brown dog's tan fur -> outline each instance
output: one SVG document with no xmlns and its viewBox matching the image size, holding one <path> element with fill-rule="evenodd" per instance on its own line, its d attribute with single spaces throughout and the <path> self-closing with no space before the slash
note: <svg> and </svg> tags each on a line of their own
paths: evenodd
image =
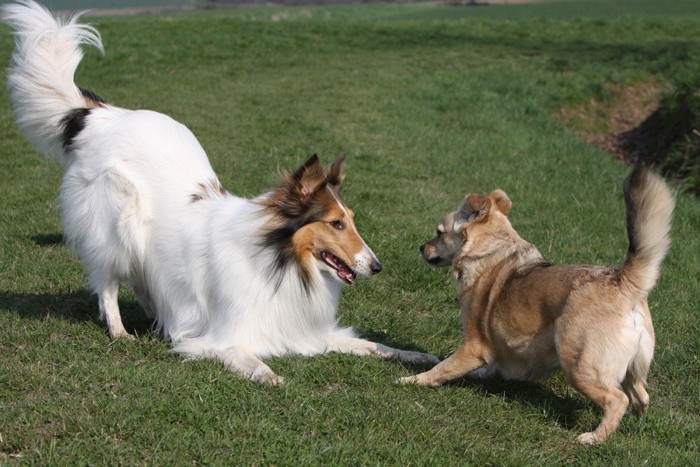
<svg viewBox="0 0 700 467">
<path fill-rule="evenodd" d="M 630 245 L 626 260 L 620 269 L 590 266 L 552 265 L 546 262 L 536 247 L 521 238 L 507 219 L 512 203 L 503 191 L 497 190 L 485 196 L 469 194 L 459 209 L 447 215 L 438 226 L 438 235 L 420 248 L 426 262 L 438 267 L 451 264 L 457 281 L 457 295 L 461 306 L 465 338 L 461 347 L 452 355 L 427 372 L 400 379 L 401 383 L 437 386 L 465 375 L 478 368 L 486 368 L 487 373 L 496 372 L 509 379 L 530 380 L 548 376 L 555 368 L 562 367 L 568 380 L 583 394 L 595 401 L 604 411 L 603 419 L 595 431 L 579 435 L 578 440 L 586 445 L 601 442 L 616 429 L 630 402 L 640 416 L 648 409 L 649 397 L 645 389 L 647 375 L 653 355 L 654 333 L 646 297 L 658 278 L 660 265 L 670 245 L 669 236 L 674 200 L 663 180 L 647 170 L 637 169 L 624 181 L 628 231 Z"/>
</svg>

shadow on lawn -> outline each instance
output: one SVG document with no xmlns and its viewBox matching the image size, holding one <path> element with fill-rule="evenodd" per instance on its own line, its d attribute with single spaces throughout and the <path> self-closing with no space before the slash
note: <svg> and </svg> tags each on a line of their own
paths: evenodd
<svg viewBox="0 0 700 467">
<path fill-rule="evenodd" d="M 457 47 L 462 46 L 497 48 L 507 52 L 506 57 L 532 57 L 544 60 L 542 65 L 553 71 L 568 71 L 578 69 L 584 64 L 593 64 L 612 65 L 619 70 L 638 70 L 642 69 L 672 77 L 675 70 L 682 69 L 685 64 L 694 65 L 694 52 L 696 45 L 692 39 L 662 38 L 645 42 L 621 43 L 614 37 L 599 37 L 593 34 L 583 37 L 563 37 L 556 35 L 545 37 L 540 33 L 533 33 L 526 24 L 520 30 L 516 25 L 507 31 L 499 29 L 472 31 L 457 25 L 447 28 L 441 23 L 436 23 L 435 27 L 418 30 L 410 28 L 398 28 L 393 30 L 379 29 L 373 32 L 372 40 L 368 42 L 372 48 L 391 49 L 405 49 L 421 46 Z M 343 36 L 341 40 L 354 41 L 364 40 L 366 36 L 354 37 Z"/>
<path fill-rule="evenodd" d="M 62 233 L 54 233 L 50 234 L 45 234 L 35 235 L 30 237 L 33 242 L 38 246 L 44 247 L 51 246 L 57 246 L 65 244 L 64 239 Z"/>
<path fill-rule="evenodd" d="M 60 319 L 72 322 L 86 322 L 90 321 L 103 328 L 107 334 L 107 325 L 98 320 L 98 306 L 96 296 L 85 290 L 77 293 L 62 293 L 20 294 L 4 292 L 0 292 L 0 311 L 5 310 L 16 313 L 21 319 L 31 319 L 40 321 L 50 319 Z M 143 335 L 151 332 L 152 324 L 136 301 L 126 300 L 121 300 L 119 304 L 123 323 L 128 332 Z"/>
<path fill-rule="evenodd" d="M 480 393 L 484 397 L 498 397 L 509 403 L 514 403 L 533 408 L 539 412 L 545 414 L 547 418 L 554 419 L 564 429 L 570 430 L 577 427 L 578 415 L 581 411 L 587 410 L 595 404 L 569 386 L 565 395 L 560 395 L 540 382 L 509 381 L 496 376 L 484 379 L 473 379 L 466 377 L 449 384 L 465 388 L 470 388 Z"/>
</svg>

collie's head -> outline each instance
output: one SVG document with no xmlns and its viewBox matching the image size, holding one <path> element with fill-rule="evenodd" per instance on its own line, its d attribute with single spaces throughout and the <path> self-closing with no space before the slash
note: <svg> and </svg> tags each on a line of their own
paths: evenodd
<svg viewBox="0 0 700 467">
<path fill-rule="evenodd" d="M 263 246 L 275 252 L 275 269 L 281 271 L 294 266 L 298 271 L 305 288 L 309 288 L 314 268 L 331 275 L 342 283 L 353 284 L 357 275 L 368 276 L 380 272 L 382 267 L 375 255 L 362 238 L 354 225 L 353 211 L 347 207 L 341 198 L 340 191 L 344 176 L 345 157 L 341 155 L 329 168 L 322 167 L 316 154 L 314 155 L 293 173 L 283 173 L 281 185 L 260 201 L 272 219 L 266 224 L 263 236 Z"/>
</svg>

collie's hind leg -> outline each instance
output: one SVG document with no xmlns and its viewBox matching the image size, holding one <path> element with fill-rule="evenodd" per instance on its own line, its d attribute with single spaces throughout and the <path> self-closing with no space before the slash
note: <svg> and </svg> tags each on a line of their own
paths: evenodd
<svg viewBox="0 0 700 467">
<path fill-rule="evenodd" d="M 123 338 L 134 339 L 134 337 L 126 331 L 123 325 L 118 304 L 119 281 L 115 280 L 95 289 L 98 296 L 100 319 L 104 319 L 107 324 L 110 336 L 113 339 Z"/>
<path fill-rule="evenodd" d="M 328 338 L 325 351 L 330 352 L 348 353 L 356 355 L 374 355 L 386 359 L 394 358 L 407 363 L 422 365 L 436 365 L 440 360 L 434 355 L 413 351 L 409 351 L 397 349 L 381 344 L 350 336 L 333 334 Z"/>
<path fill-rule="evenodd" d="M 100 318 L 106 320 L 110 335 L 114 339 L 122 337 L 132 338 L 123 327 L 117 300 L 120 281 L 129 277 L 129 269 L 145 249 L 145 229 L 142 224 L 138 191 L 131 182 L 114 169 L 95 174 L 90 172 L 89 167 L 75 163 L 66 172 L 61 188 L 62 219 L 67 243 L 79 256 L 88 272 L 90 285 L 98 296 Z"/>
</svg>

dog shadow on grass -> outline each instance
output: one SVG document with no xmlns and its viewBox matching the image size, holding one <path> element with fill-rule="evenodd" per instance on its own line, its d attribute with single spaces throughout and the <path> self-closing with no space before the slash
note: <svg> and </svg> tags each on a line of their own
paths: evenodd
<svg viewBox="0 0 700 467">
<path fill-rule="evenodd" d="M 530 382 L 506 380 L 498 376 L 493 376 L 481 379 L 466 377 L 447 384 L 475 391 L 485 398 L 497 397 L 509 404 L 516 404 L 535 410 L 549 419 L 555 420 L 563 429 L 571 430 L 577 427 L 581 413 L 590 409 L 593 403 L 587 399 L 566 383 L 561 381 L 558 375 L 541 381 Z"/>
<path fill-rule="evenodd" d="M 42 321 L 50 319 L 58 319 L 77 323 L 92 322 L 103 328 L 105 333 L 108 332 L 106 324 L 98 319 L 98 309 L 97 296 L 84 289 L 73 293 L 9 293 L 5 291 L 0 291 L 0 313 L 7 311 L 15 313 L 22 319 Z M 129 334 L 144 335 L 152 332 L 152 322 L 145 314 L 136 301 L 120 300 L 120 309 L 123 323 Z"/>
<path fill-rule="evenodd" d="M 64 245 L 64 239 L 62 233 L 53 233 L 49 234 L 42 234 L 31 236 L 30 238 L 34 243 L 36 245 L 42 247 L 50 247 L 55 246 Z"/>
</svg>

